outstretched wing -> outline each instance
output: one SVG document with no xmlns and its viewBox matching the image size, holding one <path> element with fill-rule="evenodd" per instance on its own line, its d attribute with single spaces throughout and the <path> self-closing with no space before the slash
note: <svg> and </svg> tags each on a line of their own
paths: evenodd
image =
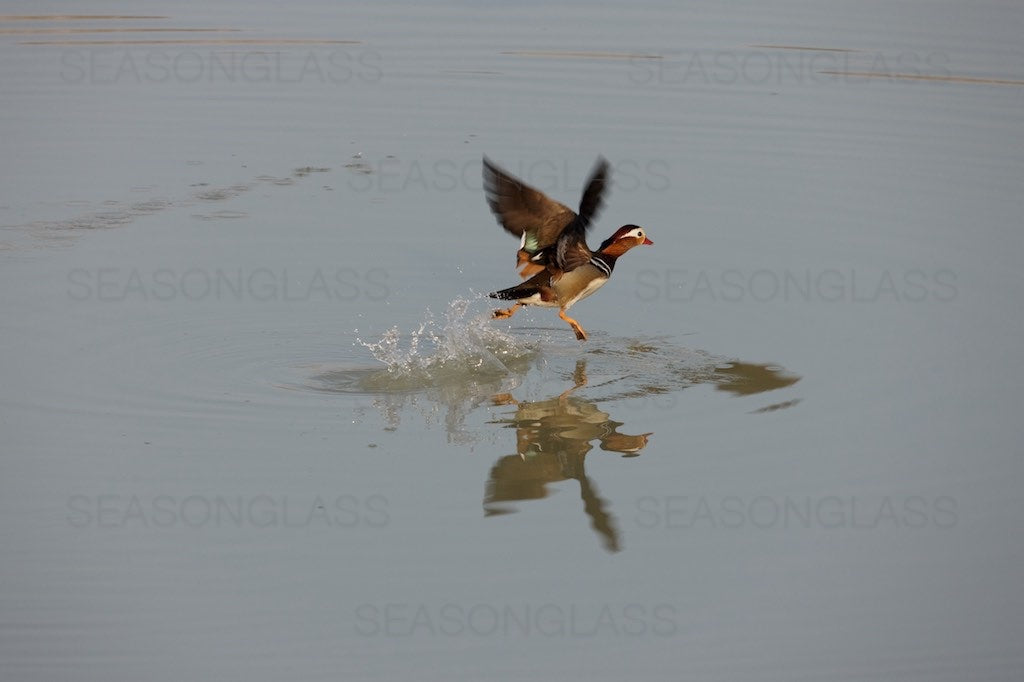
<svg viewBox="0 0 1024 682">
<path fill-rule="evenodd" d="M 489 206 L 503 228 L 515 236 L 523 239 L 522 248 L 533 254 L 554 243 L 560 234 L 577 216 L 572 210 L 509 174 L 485 157 L 483 161 L 484 188 Z"/>
<path fill-rule="evenodd" d="M 592 170 L 579 205 L 579 214 L 572 228 L 583 233 L 588 229 L 592 221 L 596 219 L 603 205 L 603 196 L 610 183 L 608 179 L 609 171 L 609 165 L 606 159 L 599 157 Z"/>
<path fill-rule="evenodd" d="M 522 272 L 526 277 L 549 264 L 560 270 L 568 271 L 589 261 L 590 252 L 585 242 L 586 230 L 598 214 L 603 204 L 602 197 L 607 185 L 608 162 L 600 157 L 592 172 L 580 203 L 579 215 L 564 205 L 551 199 L 542 192 L 528 185 L 501 169 L 485 156 L 483 160 L 484 188 L 489 206 L 504 229 L 510 233 L 521 238 L 520 251 L 520 265 L 524 265 L 524 258 L 528 260 Z"/>
<path fill-rule="evenodd" d="M 599 213 L 603 205 L 603 196 L 608 186 L 609 164 L 604 158 L 599 157 L 588 181 L 581 200 L 579 214 L 565 228 L 559 236 L 554 246 L 554 263 L 559 270 L 568 272 L 590 261 L 592 253 L 586 243 L 586 232 Z"/>
</svg>

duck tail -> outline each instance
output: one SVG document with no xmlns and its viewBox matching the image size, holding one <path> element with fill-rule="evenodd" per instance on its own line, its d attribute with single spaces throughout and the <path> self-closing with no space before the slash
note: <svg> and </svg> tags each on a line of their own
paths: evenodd
<svg viewBox="0 0 1024 682">
<path fill-rule="evenodd" d="M 518 300 L 530 297 L 540 292 L 539 287 L 528 281 L 519 285 L 494 292 L 489 293 L 488 296 L 492 298 L 507 300 Z"/>
</svg>

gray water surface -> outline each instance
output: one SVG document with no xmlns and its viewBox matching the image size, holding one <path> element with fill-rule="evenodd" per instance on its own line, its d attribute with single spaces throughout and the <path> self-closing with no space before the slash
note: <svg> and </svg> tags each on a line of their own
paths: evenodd
<svg viewBox="0 0 1024 682">
<path fill-rule="evenodd" d="M 345 4 L 115 3 L 7 3 L 0 17 L 0 312 L 0 572 L 0 664 L 3 679 L 20 680 L 539 680 L 1020 680 L 1023 673 L 1021 373 L 1024 138 L 1024 12 L 1011 3 L 781 3 L 698 4 Z M 609 285 L 571 310 L 591 337 L 582 345 L 552 310 L 534 309 L 494 322 L 487 292 L 515 284 L 514 241 L 495 224 L 480 189 L 482 155 L 572 207 L 597 155 L 612 162 L 614 185 L 589 241 L 593 247 L 625 222 L 643 225 L 655 243 L 621 257 Z"/>
</svg>

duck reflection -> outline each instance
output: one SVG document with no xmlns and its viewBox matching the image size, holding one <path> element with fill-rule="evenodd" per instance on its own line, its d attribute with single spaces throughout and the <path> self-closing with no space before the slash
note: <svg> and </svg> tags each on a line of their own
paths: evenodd
<svg viewBox="0 0 1024 682">
<path fill-rule="evenodd" d="M 484 503 L 485 514 L 489 516 L 515 511 L 502 503 L 545 498 L 549 484 L 572 479 L 578 481 L 585 514 L 589 517 L 591 526 L 599 535 L 606 549 L 613 552 L 619 551 L 621 542 L 614 519 L 607 509 L 608 505 L 585 472 L 585 458 L 596 442 L 602 450 L 620 453 L 626 457 L 636 457 L 647 444 L 651 433 L 632 435 L 618 432 L 621 422 L 614 421 L 593 402 L 570 394 L 587 384 L 585 360 L 578 360 L 574 373 L 574 386 L 552 399 L 535 402 L 518 402 L 510 394 L 499 394 L 493 398 L 496 405 L 516 405 L 515 414 L 510 418 L 494 422 L 516 430 L 517 453 L 500 458 L 492 468 L 486 487 Z"/>
<path fill-rule="evenodd" d="M 554 398 L 536 402 L 519 402 L 507 393 L 496 394 L 491 401 L 497 405 L 515 405 L 515 413 L 509 418 L 491 422 L 516 430 L 516 454 L 500 457 L 491 469 L 485 492 L 484 507 L 486 516 L 511 513 L 515 509 L 507 503 L 547 498 L 549 485 L 572 479 L 579 483 L 584 512 L 607 551 L 616 552 L 621 549 L 621 538 L 607 501 L 602 498 L 585 471 L 585 456 L 597 445 L 602 450 L 619 453 L 625 457 L 637 457 L 646 446 L 652 433 L 633 435 L 618 432 L 623 422 L 615 421 L 594 402 L 572 394 L 587 384 L 586 359 L 579 359 L 575 366 L 573 386 Z M 735 362 L 717 364 L 709 373 L 700 368 L 691 373 L 679 375 L 689 386 L 709 383 L 736 396 L 748 396 L 787 387 L 799 381 L 800 377 L 777 366 Z M 646 395 L 666 394 L 672 388 L 683 389 L 668 383 L 664 386 L 652 384 L 645 387 Z M 800 400 L 793 399 L 754 410 L 764 412 L 792 407 Z M 617 398 L 605 402 L 611 404 L 617 403 Z"/>
<path fill-rule="evenodd" d="M 786 387 L 798 382 L 801 377 L 786 373 L 780 367 L 740 362 L 732 362 L 716 368 L 717 388 L 740 396 L 751 395 Z"/>
<path fill-rule="evenodd" d="M 359 420 L 372 408 L 380 412 L 386 432 L 395 430 L 411 415 L 421 414 L 427 429 L 443 428 L 449 443 L 474 447 L 506 439 L 494 426 L 515 430 L 515 451 L 496 460 L 486 482 L 483 505 L 486 516 L 513 513 L 518 502 L 546 498 L 556 484 L 570 480 L 578 482 L 584 513 L 607 551 L 621 550 L 622 540 L 611 507 L 585 472 L 585 458 L 595 448 L 634 459 L 647 447 L 651 432 L 634 435 L 618 431 L 625 425 L 603 410 L 637 400 L 649 400 L 661 410 L 655 419 L 672 419 L 679 396 L 692 387 L 709 386 L 740 400 L 755 415 L 790 409 L 801 402 L 789 389 L 802 378 L 777 365 L 742 362 L 685 347 L 661 338 L 595 338 L 580 355 L 565 356 L 556 348 L 544 353 L 537 350 L 512 356 L 474 341 L 457 329 L 460 333 L 434 341 L 445 350 L 439 362 L 419 358 L 414 348 L 384 369 L 320 371 L 301 388 L 370 396 L 373 403 L 356 407 Z M 527 389 L 531 376 L 567 371 L 575 363 L 572 386 L 550 400 L 518 402 L 510 392 Z M 503 406 L 504 418 L 482 423 L 476 419 L 481 407 L 487 404 Z M 388 344 L 395 339 L 387 335 L 379 345 L 390 355 L 397 352 Z M 587 385 L 588 361 L 593 374 L 603 379 Z M 777 402 L 764 404 L 761 395 L 778 394 Z M 451 353 L 467 361 L 451 361 Z M 543 360 L 544 372 L 534 372 Z"/>
</svg>

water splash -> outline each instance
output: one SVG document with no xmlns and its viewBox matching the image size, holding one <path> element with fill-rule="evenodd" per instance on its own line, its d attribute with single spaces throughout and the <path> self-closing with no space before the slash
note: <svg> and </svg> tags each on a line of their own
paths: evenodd
<svg viewBox="0 0 1024 682">
<path fill-rule="evenodd" d="M 381 365 L 320 371 L 303 384 L 309 390 L 368 396 L 383 419 L 385 430 L 395 430 L 408 414 L 420 414 L 429 428 L 444 427 L 450 443 L 473 444 L 484 438 L 497 438 L 491 413 L 499 404 L 545 402 L 573 388 L 574 398 L 604 407 L 625 401 L 646 400 L 650 406 L 665 410 L 675 409 L 680 391 L 707 384 L 741 397 L 788 387 L 801 378 L 775 366 L 748 363 L 684 346 L 667 337 L 610 337 L 595 333 L 585 345 L 574 341 L 565 329 L 517 328 L 514 335 L 495 323 L 482 297 L 455 299 L 449 303 L 442 319 L 427 310 L 415 330 L 406 334 L 394 326 L 371 343 L 357 338 L 355 344 L 367 349 Z M 779 409 L 799 403 L 797 398 L 779 404 Z"/>
<path fill-rule="evenodd" d="M 386 371 L 368 375 L 365 379 L 375 385 L 364 388 L 383 390 L 412 390 L 449 383 L 463 383 L 467 381 L 482 381 L 524 370 L 539 348 L 502 330 L 493 324 L 489 311 L 471 312 L 471 305 L 479 299 L 457 298 L 449 303 L 441 322 L 428 308 L 423 320 L 411 334 L 405 335 L 395 326 L 384 333 L 377 342 L 368 342 L 358 338 L 356 342 L 369 350 L 374 357 L 386 366 Z"/>
</svg>

